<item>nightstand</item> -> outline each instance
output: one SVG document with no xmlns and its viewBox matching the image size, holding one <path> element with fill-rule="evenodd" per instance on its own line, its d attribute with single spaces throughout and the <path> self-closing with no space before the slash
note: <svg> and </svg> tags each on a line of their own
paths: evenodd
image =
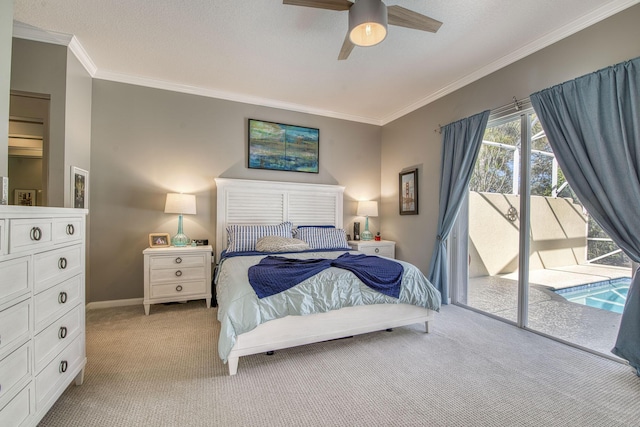
<svg viewBox="0 0 640 427">
<path fill-rule="evenodd" d="M 382 240 L 378 241 L 373 240 L 367 241 L 360 240 L 360 241 L 352 241 L 348 241 L 349 246 L 353 249 L 364 253 L 368 255 L 377 255 L 384 256 L 390 258 L 395 258 L 395 241 Z"/>
<path fill-rule="evenodd" d="M 144 303 L 145 314 L 149 316 L 150 304 L 185 301 L 205 298 L 208 309 L 211 305 L 212 251 L 212 246 L 198 246 L 155 248 L 148 248 L 143 251 L 144 257 Z"/>
</svg>

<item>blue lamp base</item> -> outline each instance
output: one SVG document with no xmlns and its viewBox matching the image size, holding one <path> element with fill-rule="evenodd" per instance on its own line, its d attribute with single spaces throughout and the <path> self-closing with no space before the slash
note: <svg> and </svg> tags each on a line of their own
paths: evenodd
<svg viewBox="0 0 640 427">
<path fill-rule="evenodd" d="M 368 241 L 373 239 L 373 235 L 369 230 L 369 219 L 367 215 L 365 223 L 365 229 L 361 234 L 361 240 Z"/>
<path fill-rule="evenodd" d="M 183 215 L 181 214 L 179 215 L 178 230 L 177 234 L 172 237 L 171 242 L 172 246 L 181 247 L 188 246 L 190 243 L 190 238 L 183 233 Z"/>
</svg>

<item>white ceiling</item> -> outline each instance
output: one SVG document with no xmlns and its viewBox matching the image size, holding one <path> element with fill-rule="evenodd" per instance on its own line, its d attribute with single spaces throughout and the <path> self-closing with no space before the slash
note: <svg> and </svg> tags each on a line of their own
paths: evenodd
<svg viewBox="0 0 640 427">
<path fill-rule="evenodd" d="M 391 26 L 386 40 L 374 47 L 354 49 L 347 61 L 338 61 L 337 57 L 347 30 L 348 13 L 286 5 L 279 0 L 14 0 L 14 36 L 68 44 L 95 78 L 133 83 L 381 125 L 387 123 L 529 54 L 639 2 L 634 0 L 387 0 L 386 5 L 400 5 L 444 22 L 437 34 Z"/>
</svg>

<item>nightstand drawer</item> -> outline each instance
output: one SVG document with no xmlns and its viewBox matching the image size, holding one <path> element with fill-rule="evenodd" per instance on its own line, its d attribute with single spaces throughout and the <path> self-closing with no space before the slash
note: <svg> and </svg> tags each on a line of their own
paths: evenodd
<svg viewBox="0 0 640 427">
<path fill-rule="evenodd" d="M 159 285 L 155 285 L 151 286 L 151 298 L 164 298 L 173 297 L 178 298 L 195 294 L 203 294 L 207 292 L 206 286 L 206 282 L 200 281 L 195 281 L 193 282 L 177 282 Z"/>
<path fill-rule="evenodd" d="M 0 304 L 29 292 L 29 283 L 28 278 L 30 257 L 24 257 L 8 261 L 0 262 L 0 271 L 2 272 L 0 275 Z"/>
<path fill-rule="evenodd" d="M 190 255 L 162 256 L 155 256 L 150 259 L 150 268 L 153 270 L 167 268 L 174 268 L 178 267 L 182 268 L 187 267 L 205 266 L 205 256 L 200 254 L 192 254 Z"/>
<path fill-rule="evenodd" d="M 39 254 L 34 257 L 34 293 L 38 293 L 45 290 L 49 287 L 58 283 L 83 271 L 84 265 L 83 266 L 82 245 L 76 245 Z"/>
<path fill-rule="evenodd" d="M 205 271 L 204 267 L 179 267 L 181 268 L 161 269 L 152 269 L 150 272 L 150 280 L 152 287 L 156 284 L 170 281 L 174 282 L 176 281 L 203 280 L 205 277 Z"/>
<path fill-rule="evenodd" d="M 368 255 L 376 255 L 388 257 L 393 258 L 394 256 L 394 246 L 384 245 L 386 246 L 370 246 L 362 247 L 358 250 Z"/>
<path fill-rule="evenodd" d="M 30 360 L 29 358 L 30 348 L 29 344 L 26 344 L 21 347 L 0 361 L 0 402 L 4 400 L 3 398 L 11 393 L 16 391 L 14 388 L 24 379 L 30 375 Z"/>
</svg>

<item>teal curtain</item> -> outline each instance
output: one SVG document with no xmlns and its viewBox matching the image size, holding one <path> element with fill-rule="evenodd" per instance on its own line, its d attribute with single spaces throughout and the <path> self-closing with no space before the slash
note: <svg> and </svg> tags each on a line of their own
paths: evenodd
<svg viewBox="0 0 640 427">
<path fill-rule="evenodd" d="M 428 275 L 430 281 L 441 293 L 443 305 L 448 303 L 447 251 L 446 240 L 453 226 L 463 200 L 467 192 L 473 170 L 482 142 L 490 112 L 488 110 L 483 112 L 447 125 L 442 128 L 442 146 L 438 225 L 437 236 Z"/>
<path fill-rule="evenodd" d="M 530 95 L 531 102 L 541 122 L 558 161 L 569 183 L 590 214 L 628 256 L 636 262 L 640 261 L 640 58 L 636 58 Z M 611 352 L 629 361 L 640 377 L 640 274 L 636 271 L 634 275 L 623 313 L 616 344 Z"/>
</svg>

